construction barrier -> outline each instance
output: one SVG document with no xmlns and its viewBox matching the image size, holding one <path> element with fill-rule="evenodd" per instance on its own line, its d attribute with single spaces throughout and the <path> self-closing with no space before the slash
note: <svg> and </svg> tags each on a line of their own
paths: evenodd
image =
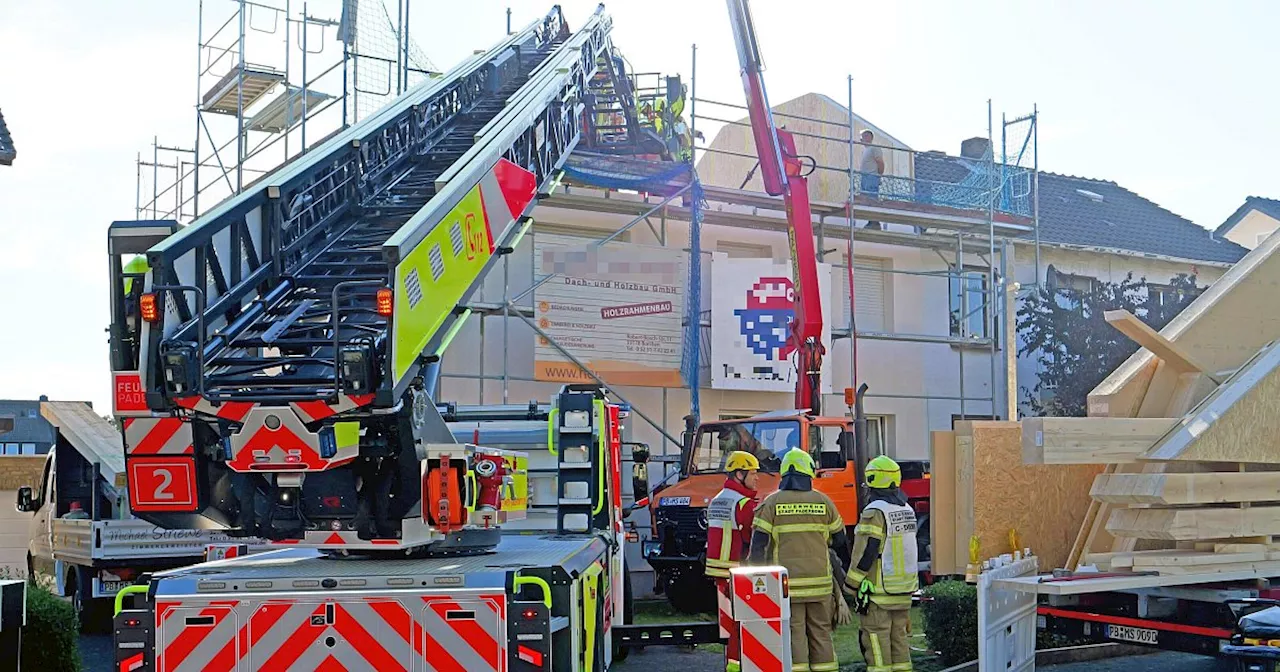
<svg viewBox="0 0 1280 672">
<path fill-rule="evenodd" d="M 787 570 L 782 567 L 740 567 L 731 570 L 733 626 L 738 629 L 741 652 L 740 671 L 745 672 L 790 672 L 792 666 L 790 632 L 790 602 Z"/>
</svg>

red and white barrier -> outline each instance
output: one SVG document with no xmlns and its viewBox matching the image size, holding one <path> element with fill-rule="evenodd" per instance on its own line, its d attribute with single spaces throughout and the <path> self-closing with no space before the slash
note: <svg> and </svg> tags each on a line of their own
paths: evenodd
<svg viewBox="0 0 1280 672">
<path fill-rule="evenodd" d="M 790 672 L 792 666 L 790 632 L 790 602 L 787 572 L 784 567 L 740 567 L 731 570 L 731 584 L 734 627 L 738 628 L 741 653 L 740 668 L 742 672 Z"/>
</svg>

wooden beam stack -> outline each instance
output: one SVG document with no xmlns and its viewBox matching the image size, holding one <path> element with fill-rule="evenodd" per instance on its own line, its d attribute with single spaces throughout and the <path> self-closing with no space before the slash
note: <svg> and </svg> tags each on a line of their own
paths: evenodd
<svg viewBox="0 0 1280 672">
<path fill-rule="evenodd" d="M 1125 311 L 1108 311 L 1106 321 L 1143 347 L 1089 394 L 1089 418 L 1029 418 L 1023 421 L 1022 457 L 1029 465 L 1102 465 L 1090 489 L 1090 501 L 1065 566 L 1094 565 L 1103 570 L 1156 572 L 1181 576 L 1257 571 L 1262 576 L 1280 576 L 1280 449 L 1280 327 L 1280 313 L 1274 300 L 1280 293 L 1280 236 L 1271 237 L 1241 261 L 1158 333 Z"/>
</svg>

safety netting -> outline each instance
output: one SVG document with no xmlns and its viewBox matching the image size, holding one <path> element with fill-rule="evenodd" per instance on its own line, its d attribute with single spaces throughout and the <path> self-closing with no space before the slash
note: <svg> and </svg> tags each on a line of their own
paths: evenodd
<svg viewBox="0 0 1280 672">
<path fill-rule="evenodd" d="M 682 196 L 691 209 L 688 246 L 688 256 L 681 364 L 682 376 L 690 391 L 691 415 L 700 420 L 700 401 L 702 334 L 701 322 L 702 268 L 701 234 L 704 205 L 703 190 L 692 165 L 680 162 L 655 161 L 629 156 L 577 151 L 570 155 L 563 168 L 566 178 L 572 182 L 593 187 L 641 192 L 669 197 Z"/>
</svg>

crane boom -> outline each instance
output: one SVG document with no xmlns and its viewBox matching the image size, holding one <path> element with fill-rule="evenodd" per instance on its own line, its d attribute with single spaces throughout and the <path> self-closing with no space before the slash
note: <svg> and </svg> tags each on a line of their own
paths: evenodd
<svg viewBox="0 0 1280 672">
<path fill-rule="evenodd" d="M 825 348 L 821 341 L 823 319 L 817 271 L 817 257 L 813 234 L 808 188 L 801 158 L 797 156 L 794 135 L 775 125 L 763 78 L 763 66 L 748 0 L 726 0 L 739 60 L 750 120 L 765 191 L 771 195 L 783 197 L 787 215 L 794 298 L 794 317 L 790 327 L 789 344 L 797 356 L 796 408 L 809 409 L 815 414 L 821 413 L 821 366 Z"/>
</svg>

